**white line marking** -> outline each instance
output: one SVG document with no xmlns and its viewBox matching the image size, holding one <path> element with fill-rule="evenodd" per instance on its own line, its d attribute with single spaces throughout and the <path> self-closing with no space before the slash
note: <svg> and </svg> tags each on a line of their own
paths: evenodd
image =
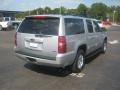
<svg viewBox="0 0 120 90">
<path fill-rule="evenodd" d="M 80 78 L 84 77 L 86 75 L 83 73 L 73 73 L 69 75 Z"/>
<path fill-rule="evenodd" d="M 114 45 L 112 44 L 116 44 L 120 43 L 118 40 L 114 40 L 112 41 L 108 41 L 108 43 Z"/>
</svg>

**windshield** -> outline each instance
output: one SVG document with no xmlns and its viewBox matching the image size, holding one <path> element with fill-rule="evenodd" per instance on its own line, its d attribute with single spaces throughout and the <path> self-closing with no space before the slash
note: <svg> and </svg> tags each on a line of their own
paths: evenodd
<svg viewBox="0 0 120 90">
<path fill-rule="evenodd" d="M 5 21 L 9 21 L 9 17 L 5 17 Z"/>
<path fill-rule="evenodd" d="M 26 18 L 22 23 L 19 28 L 18 32 L 24 33 L 37 34 L 52 35 L 58 35 L 59 23 L 59 18 L 47 18 L 49 17 L 40 19 L 32 18 Z"/>
</svg>

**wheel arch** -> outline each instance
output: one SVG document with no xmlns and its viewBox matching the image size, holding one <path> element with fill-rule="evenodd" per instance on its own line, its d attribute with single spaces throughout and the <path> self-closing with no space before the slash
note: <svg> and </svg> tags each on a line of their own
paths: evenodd
<svg viewBox="0 0 120 90">
<path fill-rule="evenodd" d="M 84 52 L 85 54 L 87 50 L 87 45 L 85 44 L 83 44 L 79 46 L 77 50 L 77 52 L 82 49 Z"/>
<path fill-rule="evenodd" d="M 107 41 L 107 37 L 106 38 L 105 36 L 104 41 Z"/>
</svg>

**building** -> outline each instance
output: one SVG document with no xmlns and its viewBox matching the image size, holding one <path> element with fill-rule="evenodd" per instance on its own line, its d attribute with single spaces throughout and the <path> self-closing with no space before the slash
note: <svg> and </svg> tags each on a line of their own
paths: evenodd
<svg viewBox="0 0 120 90">
<path fill-rule="evenodd" d="M 0 10 L 0 16 L 7 17 L 15 17 L 15 14 L 22 13 L 21 11 L 12 11 Z"/>
</svg>

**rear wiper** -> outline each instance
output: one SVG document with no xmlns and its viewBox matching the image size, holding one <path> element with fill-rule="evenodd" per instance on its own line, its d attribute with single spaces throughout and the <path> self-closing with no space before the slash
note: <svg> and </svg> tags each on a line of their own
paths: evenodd
<svg viewBox="0 0 120 90">
<path fill-rule="evenodd" d="M 38 34 L 36 34 L 35 37 L 52 37 L 50 35 Z"/>
<path fill-rule="evenodd" d="M 35 37 L 44 37 L 46 35 L 40 34 L 36 34 Z"/>
<path fill-rule="evenodd" d="M 74 34 L 81 34 L 81 32 L 77 32 Z"/>
</svg>

